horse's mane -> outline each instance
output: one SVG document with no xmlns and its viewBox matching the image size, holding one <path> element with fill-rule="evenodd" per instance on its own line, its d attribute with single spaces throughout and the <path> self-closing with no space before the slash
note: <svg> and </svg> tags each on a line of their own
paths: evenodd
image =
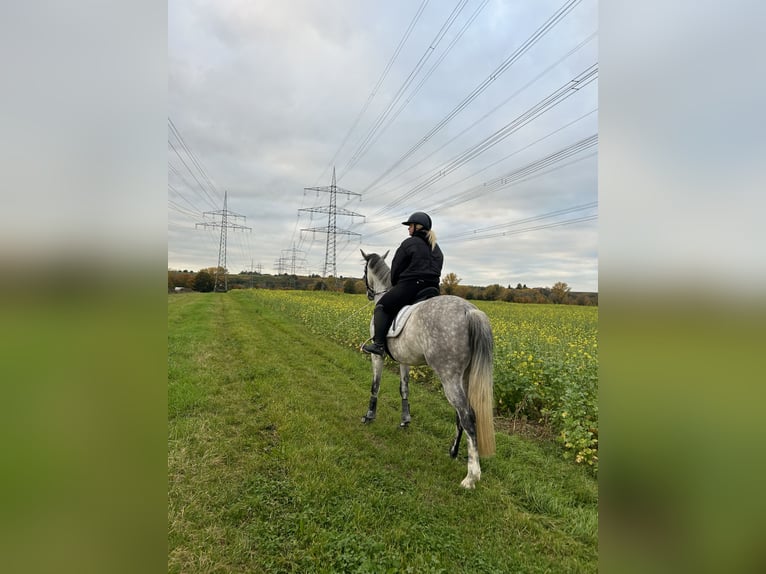
<svg viewBox="0 0 766 574">
<path fill-rule="evenodd" d="M 383 282 L 385 286 L 391 287 L 390 269 L 384 259 L 377 254 L 374 253 L 369 255 L 368 263 L 368 267 L 375 275 L 379 279 Z"/>
</svg>

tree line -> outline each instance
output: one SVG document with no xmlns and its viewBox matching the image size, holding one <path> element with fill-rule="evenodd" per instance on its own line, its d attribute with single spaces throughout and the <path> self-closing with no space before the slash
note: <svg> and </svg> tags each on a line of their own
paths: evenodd
<svg viewBox="0 0 766 574">
<path fill-rule="evenodd" d="M 515 286 L 494 284 L 482 286 L 461 285 L 461 280 L 455 273 L 448 273 L 443 278 L 440 286 L 442 294 L 456 295 L 468 300 L 492 300 L 522 303 L 551 304 L 563 304 L 593 306 L 598 306 L 598 293 L 588 292 L 572 292 L 570 287 L 564 282 L 557 282 L 551 287 L 529 287 L 525 284 L 519 283 Z M 244 271 L 237 274 L 226 274 L 228 290 L 254 288 L 284 290 L 288 289 L 303 290 L 326 290 L 357 294 L 365 294 L 366 288 L 363 279 L 357 278 L 332 277 L 324 278 L 317 275 L 302 276 L 289 274 L 273 275 Z M 212 266 L 196 272 L 188 270 L 168 270 L 168 293 L 183 291 L 213 292 L 215 284 L 215 276 L 226 272 Z"/>
</svg>

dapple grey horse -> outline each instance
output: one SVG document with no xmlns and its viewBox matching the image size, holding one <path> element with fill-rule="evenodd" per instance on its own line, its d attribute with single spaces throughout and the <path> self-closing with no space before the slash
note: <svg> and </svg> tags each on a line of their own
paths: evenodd
<svg viewBox="0 0 766 574">
<path fill-rule="evenodd" d="M 493 417 L 493 337 L 488 317 L 474 305 L 460 297 L 445 295 L 428 299 L 417 305 L 398 336 L 387 338 L 387 347 L 391 357 L 400 364 L 400 391 L 402 402 L 401 426 L 407 426 L 410 422 L 408 395 L 409 372 L 410 366 L 428 364 L 440 379 L 447 399 L 456 412 L 456 435 L 449 452 L 456 459 L 463 430 L 467 436 L 468 473 L 461 483 L 463 488 L 474 488 L 481 475 L 479 457 L 492 455 L 495 451 L 495 441 Z M 388 251 L 383 255 L 361 251 L 366 263 L 364 274 L 368 299 L 376 301 L 391 287 L 390 269 L 385 262 Z M 384 357 L 371 355 L 373 376 L 369 409 L 361 421 L 369 424 L 375 417 Z M 372 336 L 373 330 L 371 320 L 370 331 Z"/>
</svg>

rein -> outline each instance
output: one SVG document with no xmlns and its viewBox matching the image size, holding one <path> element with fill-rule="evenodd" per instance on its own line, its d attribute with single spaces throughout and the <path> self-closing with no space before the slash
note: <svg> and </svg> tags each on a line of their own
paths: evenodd
<svg viewBox="0 0 766 574">
<path fill-rule="evenodd" d="M 351 313 L 343 320 L 336 324 L 336 328 L 342 325 L 363 310 L 370 306 L 371 302 L 367 302 L 369 303 L 366 303 L 360 307 L 355 311 Z"/>
<path fill-rule="evenodd" d="M 386 293 L 388 289 L 378 292 L 376 292 L 370 287 L 367 276 L 367 265 L 365 265 L 364 278 L 368 298 L 369 302 L 361 306 L 356 310 L 351 313 L 343 320 L 336 324 L 336 328 L 342 325 L 351 319 L 361 311 L 365 309 L 370 306 L 371 302 L 373 302 L 376 296 Z"/>
</svg>

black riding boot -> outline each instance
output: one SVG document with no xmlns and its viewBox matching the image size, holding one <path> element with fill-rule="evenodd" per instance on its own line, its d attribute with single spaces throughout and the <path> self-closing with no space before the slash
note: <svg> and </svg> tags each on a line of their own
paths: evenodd
<svg viewBox="0 0 766 574">
<path fill-rule="evenodd" d="M 374 310 L 374 316 L 373 320 L 374 326 L 374 333 L 373 342 L 363 346 L 362 350 L 368 353 L 384 356 L 386 351 L 385 344 L 386 340 L 386 336 L 390 326 L 390 320 L 389 315 L 381 305 L 377 305 Z"/>
</svg>

